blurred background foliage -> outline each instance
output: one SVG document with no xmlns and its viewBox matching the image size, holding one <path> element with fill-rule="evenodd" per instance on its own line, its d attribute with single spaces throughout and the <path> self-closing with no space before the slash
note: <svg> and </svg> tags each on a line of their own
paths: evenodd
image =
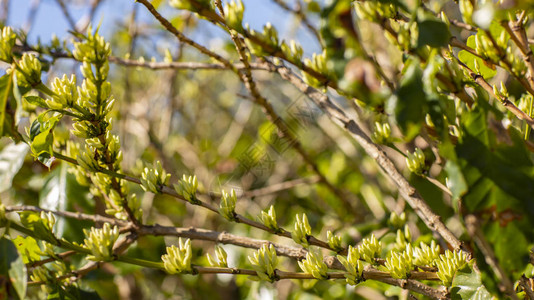
<svg viewBox="0 0 534 300">
<path fill-rule="evenodd" d="M 292 229 L 296 214 L 307 213 L 314 236 L 325 237 L 328 229 L 341 236 L 344 244 L 355 244 L 370 233 L 382 232 L 383 243 L 396 241 L 396 229 L 388 220 L 391 212 L 408 212 L 408 224 L 415 239 L 429 241 L 433 235 L 407 206 L 395 187 L 380 171 L 376 164 L 345 131 L 336 125 L 301 93 L 281 78 L 263 70 L 253 72 L 260 90 L 303 145 L 320 172 L 352 201 L 357 213 L 346 210 L 340 198 L 318 181 L 317 175 L 288 142 L 280 138 L 275 127 L 250 97 L 247 88 L 228 70 L 158 70 L 112 63 L 109 79 L 116 102 L 113 114 L 113 132 L 120 136 L 124 158 L 122 168 L 138 178 L 144 167 L 159 159 L 174 184 L 184 174 L 197 176 L 204 199 L 218 206 L 221 189 L 236 189 L 240 197 L 236 211 L 252 219 L 274 204 L 280 226 Z M 248 280 L 245 276 L 215 275 L 191 276 L 172 276 L 160 271 L 141 268 L 119 263 L 109 263 L 86 275 L 80 284 L 96 291 L 104 299 L 367 299 L 406 298 L 408 294 L 400 288 L 370 280 L 351 288 L 342 281 L 280 281 L 273 284 Z M 80 31 L 92 21 L 112 45 L 113 56 L 140 61 L 209 62 L 204 55 L 179 42 L 134 1 L 2 0 L 4 24 L 25 29 L 30 43 L 51 43 L 50 27 L 63 39 L 69 40 L 70 18 Z M 440 156 L 457 159 L 470 189 L 466 196 L 467 210 L 477 213 L 497 205 L 500 212 L 507 209 L 520 210 L 532 193 L 532 154 L 525 151 L 520 135 L 522 124 L 496 105 L 483 105 L 465 114 L 452 99 L 439 99 L 445 103 L 442 114 L 448 114 L 467 138 L 455 149 L 439 148 Z M 398 149 L 384 149 L 436 213 L 457 236 L 465 235 L 461 217 L 456 213 L 454 200 L 431 182 L 406 170 L 403 154 L 418 147 L 424 149 L 430 176 L 441 182 L 453 172 L 434 162 L 439 159 L 421 127 L 426 112 L 413 110 L 420 97 L 408 81 L 402 91 L 408 56 L 387 41 L 379 26 L 367 20 L 356 18 L 363 47 L 375 57 L 389 78 L 400 79 L 399 95 L 412 100 L 405 121 L 392 128 Z M 0 163 L 10 165 L 0 177 L 0 197 L 5 205 L 35 205 L 44 208 L 104 215 L 105 201 L 77 182 L 67 163 L 57 160 L 48 168 L 28 155 L 28 148 L 15 148 L 6 137 L 1 142 Z M 292 242 L 245 225 L 227 222 L 216 215 L 162 194 L 145 193 L 139 185 L 127 183 L 131 192 L 141 199 L 144 223 L 208 229 L 284 243 Z M 268 21 L 272 22 L 285 40 L 296 40 L 303 46 L 305 58 L 320 52 L 321 44 L 300 19 L 280 6 L 283 1 L 247 0 L 244 20 L 257 30 Z M 300 7 L 312 25 L 319 29 L 330 51 L 329 68 L 340 77 L 346 76 L 345 44 L 336 37 L 343 28 L 341 14 L 343 5 L 332 5 L 333 1 L 298 1 L 287 1 L 290 7 Z M 233 42 L 217 27 L 189 12 L 172 9 L 165 1 L 151 1 L 177 28 L 198 42 L 235 62 L 239 60 Z M 498 244 L 497 255 L 501 258 L 517 256 L 503 263 L 507 271 L 523 274 L 532 241 L 530 223 L 522 218 L 520 231 L 497 225 L 498 220 L 484 227 L 490 239 Z M 330 91 L 335 102 L 367 125 L 366 132 L 371 135 L 375 123 L 389 120 L 380 99 L 363 109 L 347 98 Z M 142 236 L 128 250 L 128 255 L 158 261 L 168 244 L 176 244 L 177 238 Z M 511 119 L 516 127 L 508 146 L 494 142 L 495 137 L 487 121 L 490 114 L 497 120 Z M 83 242 L 82 229 L 91 227 L 90 223 L 69 219 L 59 219 L 58 234 L 71 241 Z M 45 79 L 71 73 L 80 74 L 78 62 L 59 57 L 52 63 Z M 511 76 L 499 68 L 491 82 L 505 82 L 511 96 L 520 99 L 524 88 Z M 449 18 L 460 19 L 460 12 L 453 1 L 430 0 L 422 2 L 435 11 L 446 11 Z M 251 250 L 227 245 L 230 265 L 247 265 Z M 61 150 L 71 138 L 69 122 L 62 122 L 55 131 L 55 145 Z M 213 251 L 214 243 L 194 240 L 194 258 L 206 264 L 205 254 Z M 300 181 L 290 188 L 263 195 L 245 196 L 252 191 L 294 180 Z M 21 125 L 28 128 L 38 109 L 25 101 Z M 451 25 L 451 34 L 465 41 L 471 32 Z M 29 288 L 32 299 L 44 296 L 38 288 Z M 73 269 L 81 268 L 83 261 L 74 257 L 70 262 Z M 297 271 L 297 265 L 283 261 L 283 269 Z M 496 290 L 496 279 L 484 281 L 490 290 Z M 486 170 L 485 163 L 495 160 L 487 174 L 473 170 Z M 499 199 L 509 199 L 509 193 L 518 201 L 502 204 Z M 482 255 L 478 253 L 481 269 L 487 268 Z M 429 37 L 424 43 L 442 43 Z M 69 13 L 62 15 L 61 6 Z M 425 102 L 420 107 L 431 106 Z"/>
</svg>

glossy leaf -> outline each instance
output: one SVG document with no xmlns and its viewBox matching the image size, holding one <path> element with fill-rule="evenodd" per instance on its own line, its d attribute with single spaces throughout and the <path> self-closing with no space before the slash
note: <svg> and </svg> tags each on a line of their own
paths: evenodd
<svg viewBox="0 0 534 300">
<path fill-rule="evenodd" d="M 491 299 L 492 297 L 482 283 L 480 273 L 479 273 L 473 269 L 473 262 L 469 264 L 461 270 L 457 271 L 453 281 L 450 293 L 451 293 L 451 299 L 456 300 L 474 300 Z"/>
<path fill-rule="evenodd" d="M 40 249 L 38 245 L 36 240 L 29 236 L 27 237 L 17 236 L 13 241 L 18 251 L 21 255 L 25 264 L 31 262 L 40 260 Z"/>
<path fill-rule="evenodd" d="M 458 53 L 458 57 L 460 61 L 468 66 L 472 70 L 477 73 L 477 69 L 475 67 L 475 60 L 479 68 L 480 75 L 486 79 L 489 79 L 495 76 L 497 72 L 496 68 L 494 65 L 486 63 L 480 58 L 464 50 L 462 50 Z M 473 35 L 467 39 L 467 46 L 473 49 L 476 47 L 475 36 Z"/>
<path fill-rule="evenodd" d="M 0 193 L 9 190 L 11 187 L 13 179 L 23 165 L 25 156 L 29 149 L 29 147 L 24 143 L 20 143 L 18 144 L 10 144 L 5 147 L 0 153 Z"/>
</svg>

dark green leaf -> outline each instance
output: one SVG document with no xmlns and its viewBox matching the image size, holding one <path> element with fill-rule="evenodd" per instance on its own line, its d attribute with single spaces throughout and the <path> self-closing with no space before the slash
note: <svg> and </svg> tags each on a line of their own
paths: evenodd
<svg viewBox="0 0 534 300">
<path fill-rule="evenodd" d="M 24 98 L 28 103 L 44 108 L 48 108 L 48 106 L 43 98 L 36 96 L 25 96 Z"/>
<path fill-rule="evenodd" d="M 22 258 L 19 254 L 16 247 L 12 241 L 3 237 L 0 240 L 0 276 L 9 278 L 10 282 L 20 299 L 25 299 L 27 284 L 27 270 Z"/>
<path fill-rule="evenodd" d="M 426 94 L 424 93 L 422 79 L 422 72 L 417 61 L 411 61 L 407 67 L 407 69 L 400 83 L 400 87 L 390 101 L 389 105 L 393 107 L 394 113 L 398 124 L 402 130 L 407 140 L 410 140 L 418 134 L 421 127 L 422 122 L 427 111 L 426 101 Z"/>
<path fill-rule="evenodd" d="M 425 20 L 418 22 L 419 34 L 417 44 L 417 48 L 419 48 L 427 45 L 431 47 L 444 47 L 448 44 L 450 37 L 450 33 L 447 24 L 441 21 L 442 20 Z"/>
</svg>

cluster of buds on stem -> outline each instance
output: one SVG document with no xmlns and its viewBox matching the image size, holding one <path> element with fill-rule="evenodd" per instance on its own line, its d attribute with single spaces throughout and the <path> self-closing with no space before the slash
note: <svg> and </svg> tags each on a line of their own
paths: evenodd
<svg viewBox="0 0 534 300">
<path fill-rule="evenodd" d="M 445 286 L 450 286 L 456 272 L 461 269 L 468 263 L 467 254 L 461 251 L 456 250 L 452 252 L 448 250 L 444 254 L 440 255 L 438 260 L 435 261 L 435 265 L 437 266 L 438 270 L 437 275 Z"/>
<path fill-rule="evenodd" d="M 360 259 L 360 253 L 359 249 L 349 246 L 348 253 L 346 258 L 340 255 L 336 256 L 340 262 L 344 267 L 347 272 L 345 275 L 346 282 L 351 285 L 357 285 L 362 279 L 362 275 L 364 267 L 363 263 Z"/>
<path fill-rule="evenodd" d="M 235 221 L 236 219 L 236 214 L 235 210 L 237 198 L 235 190 L 232 189 L 230 193 L 227 193 L 227 192 L 223 190 L 219 209 L 219 213 L 225 218 L 230 221 Z"/>
<path fill-rule="evenodd" d="M 303 213 L 301 219 L 297 213 L 296 217 L 296 220 L 294 228 L 294 230 L 291 235 L 293 240 L 297 243 L 304 246 L 304 247 L 308 247 L 309 243 L 308 239 L 311 235 L 311 227 L 308 221 L 307 215 Z"/>
<path fill-rule="evenodd" d="M 208 253 L 207 254 L 208 263 L 212 266 L 214 267 L 218 267 L 227 268 L 228 266 L 227 258 L 227 254 L 225 250 L 220 246 L 216 245 L 215 250 L 216 259 L 214 258 Z"/>
<path fill-rule="evenodd" d="M 403 212 L 399 215 L 394 212 L 392 212 L 388 221 L 389 225 L 390 225 L 394 228 L 398 229 L 403 228 L 406 223 L 406 216 L 405 212 Z"/>
<path fill-rule="evenodd" d="M 240 0 L 237 1 L 233 0 L 226 4 L 224 9 L 225 15 L 225 20 L 227 25 L 231 28 L 239 32 L 243 32 L 243 25 L 242 25 L 244 10 L 245 9 L 242 1 Z"/>
<path fill-rule="evenodd" d="M 323 261 L 323 256 L 318 252 L 313 251 L 309 251 L 306 256 L 306 259 L 298 262 L 299 267 L 306 273 L 312 274 L 313 277 L 317 279 L 329 279 L 328 273 L 328 269 L 327 265 Z"/>
<path fill-rule="evenodd" d="M 372 138 L 375 143 L 380 144 L 389 144 L 391 141 L 391 129 L 389 124 L 387 123 L 383 123 L 375 122 L 375 129 L 372 135 Z"/>
<path fill-rule="evenodd" d="M 163 168 L 159 160 L 154 164 L 154 168 L 145 167 L 141 175 L 141 186 L 145 191 L 149 191 L 157 194 L 161 192 L 162 187 L 168 184 L 170 180 L 171 174 L 167 174 L 167 173 Z"/>
<path fill-rule="evenodd" d="M 409 170 L 413 173 L 420 176 L 422 175 L 425 170 L 426 172 L 425 156 L 422 150 L 418 148 L 417 148 L 415 152 L 411 153 L 407 151 L 406 163 Z"/>
<path fill-rule="evenodd" d="M 7 26 L 4 26 L 0 34 L 0 60 L 9 63 L 11 63 L 13 59 L 12 52 L 12 50 L 15 44 L 17 36 L 14 32 L 11 27 Z"/>
<path fill-rule="evenodd" d="M 426 243 L 421 242 L 419 247 L 413 247 L 414 259 L 414 264 L 418 266 L 431 266 L 435 264 L 436 260 L 438 260 L 440 255 L 440 247 L 433 239 L 430 245 L 424 244 Z"/>
<path fill-rule="evenodd" d="M 281 46 L 280 44 L 281 49 L 284 54 L 290 61 L 295 62 L 300 62 L 303 56 L 303 48 L 299 45 L 293 40 L 291 40 L 289 44 L 289 45 L 284 41 L 282 41 Z"/>
<path fill-rule="evenodd" d="M 343 248 L 341 244 L 341 237 L 334 234 L 330 231 L 327 231 L 327 239 L 329 247 L 333 250 L 337 252 L 338 252 L 344 249 Z"/>
<path fill-rule="evenodd" d="M 320 54 L 313 53 L 311 61 L 309 58 L 304 59 L 304 65 L 314 70 L 319 73 L 324 74 L 326 77 L 330 72 L 327 66 L 327 58 L 326 51 L 324 51 Z M 316 78 L 309 74 L 303 71 L 303 80 L 308 84 L 314 87 L 320 87 L 321 83 Z"/>
<path fill-rule="evenodd" d="M 247 256 L 253 268 L 256 272 L 260 280 L 265 280 L 271 282 L 277 281 L 276 273 L 275 272 L 278 261 L 275 247 L 271 244 L 264 244 L 260 249 L 253 254 L 253 256 Z"/>
<path fill-rule="evenodd" d="M 17 82 L 20 86 L 35 87 L 41 83 L 41 63 L 34 54 L 24 53 L 21 59 L 17 64 L 17 68 L 16 72 Z"/>
<path fill-rule="evenodd" d="M 90 231 L 84 230 L 86 238 L 84 241 L 84 247 L 90 250 L 92 254 L 87 256 L 87 259 L 97 261 L 109 261 L 113 259 L 113 246 L 119 235 L 119 230 L 115 225 L 112 229 L 110 223 L 105 223 L 102 228 L 97 229 L 92 227 Z"/>
<path fill-rule="evenodd" d="M 378 23 L 382 20 L 388 18 L 394 18 L 397 14 L 397 9 L 394 4 L 378 1 L 356 1 L 354 3 L 355 9 L 359 17 L 367 20 L 373 22 Z"/>
<path fill-rule="evenodd" d="M 258 44 L 248 38 L 245 39 L 245 42 L 251 53 L 259 57 L 261 57 L 270 54 L 265 51 L 265 47 L 271 48 L 278 49 L 279 45 L 278 33 L 275 27 L 273 27 L 271 23 L 267 23 L 264 27 L 262 33 L 256 31 L 252 29 L 251 30 L 247 23 L 245 26 L 250 35 L 260 41 Z M 263 43 L 264 45 L 260 44 Z"/>
<path fill-rule="evenodd" d="M 375 258 L 379 257 L 382 251 L 382 246 L 381 242 L 377 240 L 373 233 L 370 238 L 366 239 L 363 240 L 361 244 L 358 248 L 360 255 L 361 258 L 367 262 L 371 264 L 376 264 Z"/>
<path fill-rule="evenodd" d="M 185 200 L 186 200 L 192 204 L 196 205 L 200 202 L 199 201 L 196 197 L 196 193 L 198 186 L 198 182 L 196 176 L 189 176 L 183 175 L 183 177 L 179 182 L 179 183 L 174 185 L 175 190 L 179 195 L 183 196 Z"/>
<path fill-rule="evenodd" d="M 390 274 L 393 278 L 400 279 L 407 279 L 410 273 L 414 268 L 413 262 L 412 258 L 413 252 L 411 245 L 407 245 L 406 250 L 400 253 L 394 251 L 390 252 L 390 256 L 386 260 L 384 267 Z"/>
<path fill-rule="evenodd" d="M 56 77 L 52 84 L 52 89 L 54 93 L 51 99 L 46 100 L 46 103 L 49 108 L 56 109 L 71 108 L 77 103 L 79 99 L 78 88 L 76 84 L 76 77 L 73 73 L 69 79 L 67 75 L 63 75 L 62 79 Z"/>
<path fill-rule="evenodd" d="M 277 223 L 276 214 L 275 210 L 273 205 L 271 205 L 268 211 L 262 211 L 259 217 L 260 221 L 267 227 L 277 233 L 281 231 L 281 230 Z"/>
<path fill-rule="evenodd" d="M 166 248 L 167 254 L 162 255 L 161 259 L 163 260 L 165 270 L 170 274 L 187 273 L 193 272 L 192 271 L 191 263 L 192 255 L 191 241 L 188 239 L 184 242 L 180 237 L 179 239 L 178 248 L 174 245 Z"/>
</svg>

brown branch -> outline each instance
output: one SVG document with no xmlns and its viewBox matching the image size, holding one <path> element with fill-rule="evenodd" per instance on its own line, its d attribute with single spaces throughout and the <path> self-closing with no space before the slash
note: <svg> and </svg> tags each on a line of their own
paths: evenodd
<svg viewBox="0 0 534 300">
<path fill-rule="evenodd" d="M 261 223 L 250 219 L 240 214 L 235 214 L 235 220 L 237 223 L 241 223 L 260 229 L 267 232 L 288 238 L 291 238 L 291 232 L 282 229 L 279 231 L 275 231 L 267 227 Z M 108 171 L 110 170 L 102 169 L 97 171 L 98 172 L 106 174 L 110 176 L 128 181 L 141 185 L 141 181 L 137 178 L 130 176 Z M 191 203 L 173 189 L 167 186 L 161 186 L 160 192 L 185 202 Z M 308 242 L 312 245 L 318 246 L 332 251 L 328 243 L 311 236 L 308 237 Z M 200 200 L 195 205 L 205 208 L 217 214 L 219 214 L 218 208 L 206 202 Z M 75 165 L 78 165 L 77 161 L 70 157 L 54 152 L 54 157 L 68 162 Z"/>
<path fill-rule="evenodd" d="M 317 105 L 336 123 L 347 130 L 350 134 L 371 157 L 379 164 L 382 169 L 397 186 L 400 194 L 405 199 L 427 226 L 431 230 L 440 234 L 442 238 L 450 244 L 453 249 L 461 249 L 469 253 L 463 246 L 462 242 L 449 230 L 441 220 L 440 216 L 434 213 L 417 191 L 404 177 L 397 169 L 389 157 L 375 144 L 370 139 L 355 122 L 355 121 L 346 115 L 344 111 L 332 102 L 327 95 L 308 85 L 288 68 L 283 66 L 277 66 L 267 61 L 268 66 L 277 71 L 282 77 L 290 82 L 299 90 L 305 94 Z"/>
<path fill-rule="evenodd" d="M 122 220 L 107 217 L 99 215 L 93 215 L 73 212 L 63 211 L 57 211 L 45 209 L 35 206 L 24 205 L 22 206 L 5 206 L 6 212 L 27 211 L 39 212 L 43 211 L 46 212 L 50 212 L 57 216 L 75 219 L 85 221 L 91 221 L 97 223 L 109 223 L 112 225 L 123 226 L 127 225 L 127 222 Z"/>
<path fill-rule="evenodd" d="M 534 128 L 534 119 L 520 109 L 512 102 L 507 98 L 496 95 L 494 91 L 492 86 L 480 75 L 476 73 L 472 70 L 465 64 L 461 62 L 457 57 L 456 60 L 460 66 L 469 72 L 469 74 L 473 80 L 494 98 L 498 100 L 502 105 L 519 119 L 524 121 L 532 128 Z"/>
<path fill-rule="evenodd" d="M 191 46 L 198 50 L 200 52 L 206 55 L 215 59 L 220 62 L 228 68 L 235 71 L 235 68 L 230 61 L 216 53 L 212 51 L 197 43 L 191 39 L 187 37 L 177 29 L 165 18 L 160 14 L 148 0 L 137 0 L 136 2 L 143 4 L 147 9 L 160 23 L 164 28 L 175 36 L 178 40 Z"/>
<path fill-rule="evenodd" d="M 534 292 L 532 289 L 532 279 L 526 278 L 523 274 L 519 280 L 519 283 L 525 292 L 527 296 L 528 299 L 533 300 L 534 300 Z"/>
<path fill-rule="evenodd" d="M 324 184 L 330 192 L 340 199 L 345 209 L 356 217 L 361 216 L 345 193 L 328 181 L 324 174 L 320 171 L 318 166 L 313 159 L 304 148 L 298 139 L 293 133 L 289 127 L 275 111 L 270 102 L 261 94 L 253 77 L 250 67 L 249 60 L 245 52 L 247 49 L 236 32 L 228 27 L 225 27 L 230 31 L 231 38 L 235 45 L 237 52 L 244 67 L 240 72 L 236 72 L 249 91 L 254 100 L 254 102 L 261 106 L 269 121 L 273 123 L 277 128 L 279 133 L 288 141 L 290 145 L 302 158 L 306 163 L 320 179 L 320 183 Z M 223 12 L 220 1 L 216 1 L 219 5 L 219 11 Z"/>
<path fill-rule="evenodd" d="M 501 291 L 505 292 L 507 295 L 513 299 L 518 299 L 514 289 L 514 285 L 510 280 L 508 276 L 502 268 L 491 246 L 486 239 L 481 231 L 481 225 L 478 219 L 475 215 L 470 214 L 470 215 L 465 216 L 465 223 L 468 234 L 471 236 L 482 253 L 486 262 L 491 268 L 500 282 L 499 284 Z"/>
<path fill-rule="evenodd" d="M 175 69 L 178 70 L 182 69 L 185 70 L 228 70 L 229 68 L 223 64 L 217 63 L 188 62 L 145 62 L 137 60 L 127 59 L 118 57 L 110 56 L 109 61 L 116 64 L 125 66 L 130 67 L 140 67 L 155 70 Z M 250 68 L 254 70 L 264 70 L 261 68 L 261 64 L 254 63 L 250 63 Z M 244 68 L 243 64 L 235 64 L 235 69 L 240 70 Z"/>
</svg>

